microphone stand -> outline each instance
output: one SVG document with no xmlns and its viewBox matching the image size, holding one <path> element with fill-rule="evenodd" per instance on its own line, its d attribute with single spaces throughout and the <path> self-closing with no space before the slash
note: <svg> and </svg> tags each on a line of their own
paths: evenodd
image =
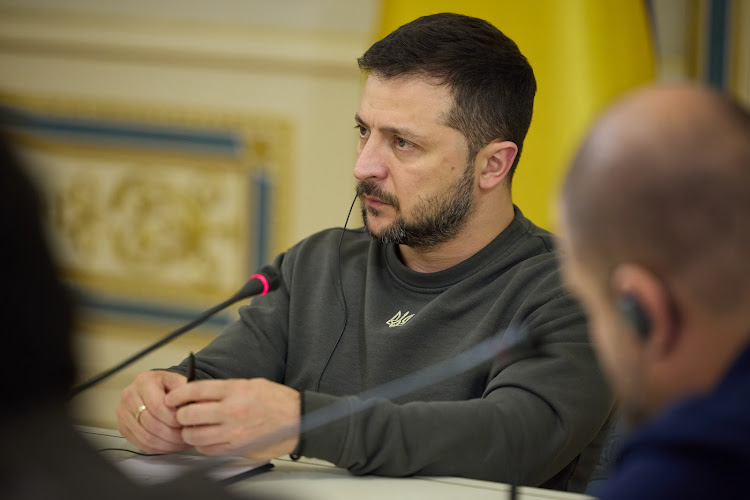
<svg viewBox="0 0 750 500">
<path fill-rule="evenodd" d="M 194 320 L 174 331 L 155 343 L 138 352 L 115 366 L 93 378 L 79 385 L 73 387 L 67 399 L 71 399 L 81 392 L 100 382 L 156 349 L 200 324 L 213 315 L 237 301 L 257 295 L 264 295 L 268 292 L 277 288 L 281 282 L 280 273 L 271 265 L 264 266 L 246 282 L 240 290 L 228 299 L 204 311 Z"/>
<path fill-rule="evenodd" d="M 158 341 L 129 357 L 115 366 L 79 385 L 72 388 L 67 399 L 71 399 L 83 391 L 95 385 L 131 364 L 144 356 L 204 322 L 208 318 L 244 297 L 238 294 L 202 312 L 197 318 L 167 335 Z"/>
</svg>

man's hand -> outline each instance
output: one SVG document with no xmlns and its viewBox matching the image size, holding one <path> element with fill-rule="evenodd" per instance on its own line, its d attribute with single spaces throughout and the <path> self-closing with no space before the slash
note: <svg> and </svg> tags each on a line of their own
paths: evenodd
<svg viewBox="0 0 750 500">
<path fill-rule="evenodd" d="M 176 418 L 176 408 L 166 406 L 165 401 L 165 396 L 174 389 L 187 384 L 186 378 L 180 374 L 164 371 L 147 371 L 139 374 L 132 383 L 123 390 L 121 396 L 121 401 L 116 411 L 119 431 L 126 439 L 148 453 L 168 453 L 189 448 L 182 438 L 181 427 Z M 139 411 L 142 406 L 146 408 Z"/>
<path fill-rule="evenodd" d="M 297 446 L 299 439 L 300 411 L 300 393 L 286 386 L 263 379 L 206 380 L 193 382 L 183 385 L 167 394 L 165 401 L 168 406 L 177 407 L 176 420 L 182 426 L 182 440 L 191 445 L 198 451 L 207 455 L 242 455 L 253 460 L 265 460 L 292 453 Z"/>
</svg>

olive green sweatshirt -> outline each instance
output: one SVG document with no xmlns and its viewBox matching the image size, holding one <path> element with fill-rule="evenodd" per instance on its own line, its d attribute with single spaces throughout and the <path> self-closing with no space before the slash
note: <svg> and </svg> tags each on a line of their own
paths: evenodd
<svg viewBox="0 0 750 500">
<path fill-rule="evenodd" d="M 401 262 L 397 245 L 381 245 L 363 230 L 328 229 L 302 241 L 274 260 L 282 275 L 281 287 L 240 309 L 238 320 L 195 356 L 199 378 L 268 378 L 301 391 L 304 415 L 458 354 L 512 325 L 520 324 L 544 336 L 539 356 L 528 357 L 505 367 L 496 361 L 392 401 L 381 401 L 367 409 L 302 434 L 297 453 L 326 460 L 357 474 L 459 476 L 583 492 L 600 452 L 614 401 L 589 344 L 585 319 L 579 305 L 563 290 L 550 234 L 532 224 L 517 208 L 513 222 L 484 249 L 460 264 L 440 272 L 426 274 L 413 271 Z M 174 370 L 184 372 L 185 362 Z"/>
</svg>

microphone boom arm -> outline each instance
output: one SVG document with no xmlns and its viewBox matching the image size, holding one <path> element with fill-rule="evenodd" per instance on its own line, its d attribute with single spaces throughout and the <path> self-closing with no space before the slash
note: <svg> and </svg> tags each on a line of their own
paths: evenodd
<svg viewBox="0 0 750 500">
<path fill-rule="evenodd" d="M 204 311 L 197 318 L 167 335 L 160 340 L 136 353 L 118 364 L 83 383 L 73 387 L 69 394 L 69 400 L 81 392 L 100 382 L 133 363 L 139 359 L 167 343 L 197 326 L 213 315 L 240 299 L 235 296 Z"/>
<path fill-rule="evenodd" d="M 246 298 L 256 295 L 264 295 L 279 286 L 281 282 L 280 274 L 273 266 L 265 265 L 257 273 L 252 275 L 242 288 L 230 298 L 202 312 L 196 319 L 172 332 L 160 340 L 131 356 L 113 367 L 85 382 L 73 387 L 69 394 L 68 399 L 73 398 L 81 392 L 93 386 L 121 370 L 144 356 L 197 326 L 213 315 L 232 304 Z"/>
</svg>

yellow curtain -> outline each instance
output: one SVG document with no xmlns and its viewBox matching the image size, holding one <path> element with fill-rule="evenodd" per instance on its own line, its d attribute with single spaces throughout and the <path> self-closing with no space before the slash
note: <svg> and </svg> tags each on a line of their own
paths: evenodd
<svg viewBox="0 0 750 500">
<path fill-rule="evenodd" d="M 513 194 L 515 203 L 538 225 L 554 230 L 553 212 L 559 183 L 575 150 L 593 119 L 611 100 L 630 88 L 652 81 L 655 72 L 651 36 L 645 0 L 382 0 L 379 38 L 419 16 L 441 12 L 454 12 L 486 19 L 515 41 L 534 69 L 538 87 L 533 119 L 514 181 Z"/>
</svg>

